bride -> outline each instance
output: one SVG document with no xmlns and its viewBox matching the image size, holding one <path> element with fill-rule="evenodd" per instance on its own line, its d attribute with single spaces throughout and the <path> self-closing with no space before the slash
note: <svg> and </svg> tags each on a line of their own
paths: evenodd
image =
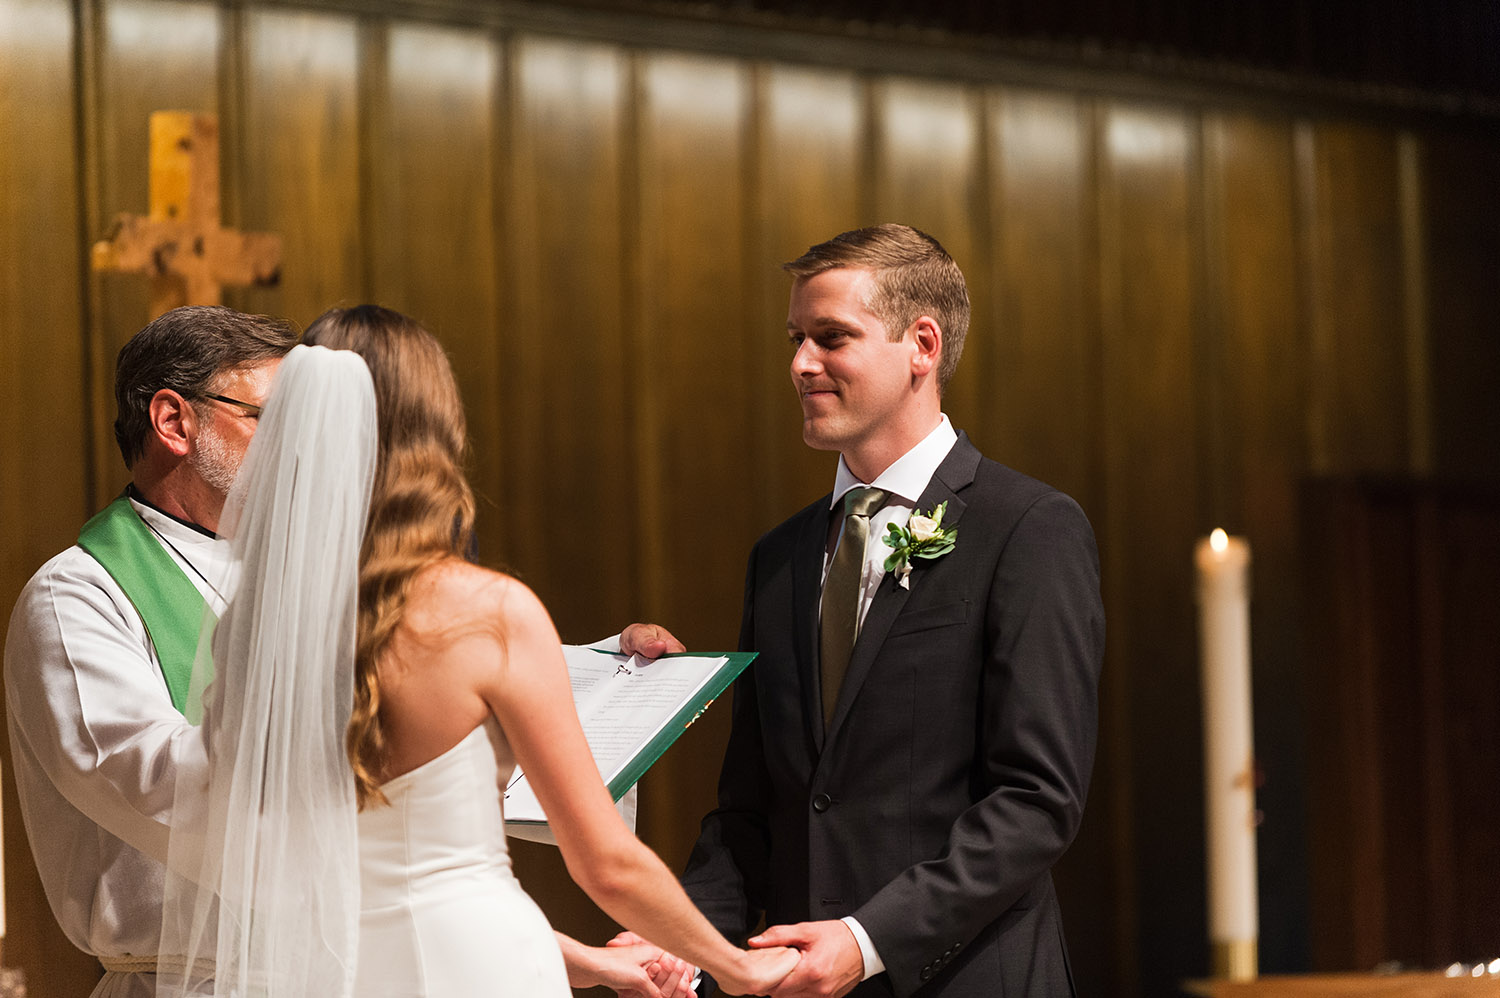
<svg viewBox="0 0 1500 998">
<path fill-rule="evenodd" d="M 578 985 L 600 983 L 585 968 L 588 949 L 560 936 L 573 959 L 570 967 L 544 917 L 512 875 L 505 842 L 501 788 L 518 762 L 533 784 L 571 875 L 604 911 L 639 935 L 708 970 L 727 993 L 766 994 L 799 958 L 788 949 L 745 951 L 730 944 L 696 911 L 664 864 L 626 829 L 598 775 L 575 712 L 557 633 L 537 596 L 514 578 L 474 566 L 462 558 L 472 536 L 474 502 L 460 467 L 465 446 L 462 408 L 446 357 L 431 334 L 400 314 L 366 305 L 325 314 L 308 331 L 306 341 L 343 350 L 298 347 L 283 363 L 224 517 L 242 573 L 236 597 L 212 636 L 213 684 L 194 673 L 209 763 L 202 785 L 179 781 L 179 802 L 203 812 L 190 833 L 173 839 L 162 951 L 185 954 L 181 973 L 163 973 L 161 994 L 422 996 L 569 995 L 568 969 Z"/>
</svg>

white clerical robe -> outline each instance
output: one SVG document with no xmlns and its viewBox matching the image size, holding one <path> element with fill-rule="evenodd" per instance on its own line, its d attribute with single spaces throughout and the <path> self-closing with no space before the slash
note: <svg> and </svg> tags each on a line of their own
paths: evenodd
<svg viewBox="0 0 1500 998">
<path fill-rule="evenodd" d="M 156 956 L 160 931 L 164 866 L 176 778 L 183 768 L 202 765 L 202 742 L 172 703 L 157 657 L 141 619 L 119 586 L 92 556 L 75 545 L 49 561 L 29 581 L 12 612 L 4 654 L 7 713 L 21 810 L 49 903 L 64 932 L 76 946 L 99 957 Z M 134 506 L 216 613 L 223 612 L 230 574 L 229 546 L 136 502 Z M 93 994 L 98 998 L 154 998 L 154 974 L 107 974 Z"/>
</svg>

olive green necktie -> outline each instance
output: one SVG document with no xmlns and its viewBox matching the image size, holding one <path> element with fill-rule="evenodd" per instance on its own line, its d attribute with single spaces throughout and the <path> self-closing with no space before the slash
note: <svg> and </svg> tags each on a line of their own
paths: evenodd
<svg viewBox="0 0 1500 998">
<path fill-rule="evenodd" d="M 844 496 L 845 517 L 841 535 L 824 584 L 821 601 L 820 666 L 825 729 L 830 722 L 859 628 L 860 587 L 871 515 L 882 506 L 887 497 L 886 491 L 870 488 L 855 488 Z"/>
</svg>

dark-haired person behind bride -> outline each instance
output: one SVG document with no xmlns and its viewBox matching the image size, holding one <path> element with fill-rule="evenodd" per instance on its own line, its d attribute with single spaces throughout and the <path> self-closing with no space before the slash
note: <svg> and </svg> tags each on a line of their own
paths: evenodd
<svg viewBox="0 0 1500 998">
<path fill-rule="evenodd" d="M 567 996 L 570 986 L 558 938 L 510 872 L 500 790 L 516 762 L 526 767 L 572 876 L 604 911 L 645 938 L 707 969 L 732 993 L 765 994 L 797 963 L 795 950 L 738 950 L 701 917 L 662 862 L 626 829 L 598 775 L 575 712 L 557 633 L 539 599 L 519 581 L 465 562 L 474 502 L 460 467 L 465 445 L 461 405 L 446 357 L 431 335 L 400 314 L 367 306 L 328 313 L 309 329 L 308 340 L 357 352 L 300 346 L 284 361 L 224 519 L 240 566 L 240 588 L 212 638 L 218 677 L 202 696 L 209 786 L 178 786 L 179 805 L 205 809 L 192 835 L 173 839 L 166 908 L 163 945 L 184 956 L 184 973 L 163 975 L 161 994 L 458 998 L 476 994 Z"/>
</svg>

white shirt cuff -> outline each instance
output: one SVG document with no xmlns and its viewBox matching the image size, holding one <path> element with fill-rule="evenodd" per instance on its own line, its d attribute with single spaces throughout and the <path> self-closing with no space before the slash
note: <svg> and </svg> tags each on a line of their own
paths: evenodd
<svg viewBox="0 0 1500 998">
<path fill-rule="evenodd" d="M 840 920 L 847 925 L 856 940 L 861 952 L 864 966 L 863 979 L 867 979 L 874 975 L 885 971 L 885 966 L 875 948 L 872 940 L 857 920 L 852 916 L 846 916 Z"/>
</svg>

